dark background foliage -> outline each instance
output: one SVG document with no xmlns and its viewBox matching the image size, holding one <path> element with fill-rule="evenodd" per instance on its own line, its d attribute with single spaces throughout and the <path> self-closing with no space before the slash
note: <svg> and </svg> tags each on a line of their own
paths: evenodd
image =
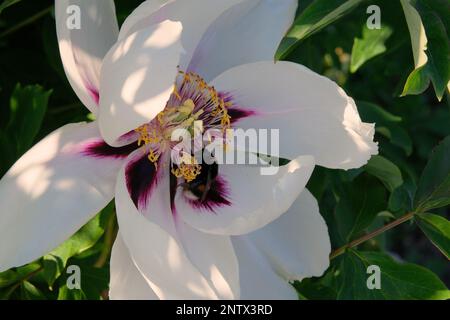
<svg viewBox="0 0 450 320">
<path fill-rule="evenodd" d="M 319 201 L 321 211 L 329 227 L 333 248 L 338 248 L 414 210 L 413 200 L 416 187 L 433 150 L 450 132 L 450 103 L 447 95 L 439 102 L 431 85 L 423 94 L 400 97 L 405 83 L 414 66 L 408 27 L 399 1 L 381 0 L 368 3 L 364 1 L 342 18 L 301 41 L 284 59 L 300 63 L 336 81 L 356 100 L 360 114 L 365 122 L 377 122 L 376 138 L 380 146 L 380 156 L 363 168 L 346 172 L 317 168 L 308 186 Z M 18 158 L 36 142 L 62 125 L 73 122 L 88 121 L 92 118 L 73 92 L 65 76 L 58 51 L 52 0 L 21 0 L 0 13 L 0 177 L 4 174 Z M 114 215 L 114 206 L 110 205 L 74 238 L 76 244 L 88 244 L 89 250 L 68 252 L 63 246 L 58 252 L 29 265 L 0 274 L 0 296 L 7 299 L 95 299 L 107 297 L 109 250 L 117 228 Z M 295 284 L 302 298 L 379 298 L 349 291 L 345 284 L 357 281 L 358 265 L 362 261 L 377 261 L 389 269 L 400 261 L 413 263 L 426 267 L 440 277 L 445 284 L 450 284 L 450 271 L 447 258 L 434 246 L 415 223 L 407 222 L 360 245 L 357 251 L 351 251 L 333 260 L 330 269 L 322 278 L 308 280 Z M 351 73 L 351 59 L 355 38 L 363 38 L 367 17 L 366 9 L 369 4 L 379 4 L 382 14 L 382 25 L 391 31 L 384 44 L 386 50 L 364 63 L 356 72 Z M 83 267 L 83 290 L 66 290 L 64 268 L 69 262 Z M 120 23 L 139 4 L 140 0 L 117 0 L 117 11 Z M 384 298 L 409 298 L 409 288 L 401 288 L 398 295 L 387 294 Z M 448 206 L 431 210 L 435 214 L 449 218 Z M 300 1 L 300 13 L 314 1 Z M 398 283 L 411 280 L 398 277 Z M 345 1 L 332 1 L 338 5 Z M 390 255 L 397 263 L 387 259 Z M 83 237 L 87 231 L 91 237 Z"/>
</svg>

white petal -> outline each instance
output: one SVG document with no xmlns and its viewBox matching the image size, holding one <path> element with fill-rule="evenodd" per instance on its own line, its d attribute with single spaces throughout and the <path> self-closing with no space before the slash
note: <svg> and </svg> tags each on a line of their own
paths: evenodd
<svg viewBox="0 0 450 320">
<path fill-rule="evenodd" d="M 250 241 L 244 237 L 241 236 L 237 237 L 231 237 L 239 263 L 241 290 L 241 299 L 246 300 L 294 300 L 298 298 L 294 288 L 289 283 L 274 272 L 266 258 L 261 253 Z"/>
<path fill-rule="evenodd" d="M 102 67 L 100 85 L 100 112 L 99 119 L 100 129 L 105 140 L 111 145 L 118 145 L 117 140 L 123 135 L 152 120 L 158 113 L 164 109 L 173 89 L 174 82 L 178 71 L 177 66 L 183 50 L 180 43 L 181 24 L 177 22 L 165 21 L 165 22 L 142 29 L 117 43 L 106 56 Z"/>
<path fill-rule="evenodd" d="M 191 262 L 209 282 L 216 291 L 219 298 L 224 299 L 234 299 L 239 297 L 239 275 L 237 262 L 231 242 L 229 237 L 206 234 L 192 228 L 179 219 L 176 219 L 177 213 L 167 206 L 170 202 L 170 182 L 168 166 L 169 160 L 168 153 L 161 156 L 158 165 L 159 171 L 155 172 L 155 167 L 141 150 L 137 150 L 129 157 L 129 161 L 125 167 L 125 172 L 128 192 L 141 213 L 146 219 L 160 227 L 176 240 L 184 250 L 187 257 Z M 157 210 L 155 206 L 166 209 Z M 148 179 L 146 184 L 142 179 Z"/>
<path fill-rule="evenodd" d="M 97 113 L 100 71 L 103 58 L 117 40 L 119 30 L 113 0 L 94 0 L 90 1 L 82 0 L 57 0 L 55 3 L 55 14 L 58 39 L 61 57 L 68 80 L 76 93 L 85 106 L 91 111 Z M 77 18 L 80 22 L 77 27 Z"/>
<path fill-rule="evenodd" d="M 231 240 L 229 236 L 221 236 L 213 235 L 201 232 L 193 228 L 179 220 L 177 227 L 178 233 L 188 256 L 195 265 L 212 284 L 217 292 L 219 299 L 239 299 L 240 294 L 239 279 L 239 268 L 238 263 Z"/>
<path fill-rule="evenodd" d="M 157 19 L 155 13 L 162 7 L 169 2 L 173 2 L 173 0 L 146 0 L 139 5 L 125 20 L 120 28 L 119 37 L 118 35 L 119 40 L 124 39 L 133 33 L 139 30 L 147 27 L 162 21 L 161 19 Z"/>
<path fill-rule="evenodd" d="M 265 60 L 273 60 L 279 44 L 294 20 L 298 1 L 294 0 L 247 0 L 230 8 L 226 11 L 209 27 L 195 51 L 188 69 L 201 75 L 206 81 L 210 81 L 226 70 L 238 65 Z"/>
<path fill-rule="evenodd" d="M 136 267 L 129 254 L 128 250 L 123 241 L 119 233 L 112 248 L 110 264 L 110 283 L 109 298 L 113 300 L 157 300 L 158 297 Z"/>
<path fill-rule="evenodd" d="M 157 224 L 152 222 L 137 210 L 129 195 L 126 185 L 124 169 L 119 174 L 116 192 L 116 203 L 118 220 L 121 234 L 136 265 L 155 292 L 162 299 L 216 299 L 217 295 L 200 272 L 189 260 L 179 242 L 172 234 L 163 229 Z M 154 188 L 148 207 L 149 213 L 156 212 L 171 214 L 169 188 L 168 179 L 164 179 Z"/>
<path fill-rule="evenodd" d="M 248 233 L 262 227 L 271 222 L 288 210 L 305 186 L 314 168 L 314 159 L 309 156 L 303 156 L 291 161 L 288 165 L 277 168 L 277 172 L 271 175 L 261 175 L 260 167 L 241 165 L 219 165 L 219 177 L 225 181 L 226 198 L 230 203 L 214 206 L 212 211 L 208 208 L 203 208 L 192 203 L 185 193 L 178 192 L 175 204 L 180 217 L 191 226 L 204 232 L 222 235 L 238 235 Z"/>
<path fill-rule="evenodd" d="M 370 157 L 378 152 L 377 144 L 373 142 L 374 130 L 373 125 L 361 122 L 355 104 L 336 83 L 311 71 L 305 67 L 291 62 L 275 62 L 268 61 L 249 64 L 236 67 L 227 71 L 214 80 L 213 84 L 217 90 L 231 93 L 237 106 L 244 109 L 250 109 L 256 111 L 256 115 L 244 118 L 238 122 L 237 126 L 246 129 L 278 129 L 280 136 L 279 149 L 282 158 L 293 159 L 300 154 L 310 154 L 314 156 L 316 164 L 331 168 L 347 169 L 360 167 L 366 163 Z M 273 150 L 273 146 L 269 146 L 269 150 Z"/>
<path fill-rule="evenodd" d="M 320 277 L 329 265 L 329 256 L 331 249 L 327 226 L 324 220 L 320 214 L 317 202 L 312 194 L 306 188 L 289 210 L 278 219 L 263 228 L 244 236 L 255 245 L 271 264 L 275 271 L 288 281 L 301 280 L 306 277 Z"/>
<path fill-rule="evenodd" d="M 81 153 L 81 147 L 86 143 L 100 139 L 96 123 L 84 124 L 69 124 L 59 129 L 40 142 L 24 155 L 17 162 L 2 179 L 0 185 L 0 271 L 16 266 L 22 265 L 42 256 L 56 247 L 70 236 L 111 201 L 114 193 L 114 184 L 117 172 L 122 164 L 122 160 L 116 159 L 88 157 Z"/>
<path fill-rule="evenodd" d="M 127 19 L 123 25 L 120 32 L 119 38 L 124 39 L 134 32 L 166 20 L 177 21 L 181 22 L 183 27 L 182 44 L 186 51 L 180 62 L 180 67 L 185 70 L 189 63 L 196 47 L 204 33 L 213 21 L 226 10 L 236 4 L 244 0 L 200 0 L 178 1 L 169 1 L 160 8 L 162 1 L 147 0 L 132 13 Z"/>
</svg>

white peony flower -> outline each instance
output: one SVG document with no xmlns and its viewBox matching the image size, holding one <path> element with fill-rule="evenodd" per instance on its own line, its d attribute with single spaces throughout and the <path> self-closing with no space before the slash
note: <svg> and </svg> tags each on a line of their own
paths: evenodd
<svg viewBox="0 0 450 320">
<path fill-rule="evenodd" d="M 114 299 L 281 299 L 297 298 L 295 291 L 287 282 L 323 274 L 329 263 L 330 243 L 326 226 L 314 197 L 304 188 L 315 165 L 341 169 L 359 168 L 379 149 L 373 141 L 374 125 L 362 123 L 353 100 L 333 82 L 299 65 L 289 62 L 274 62 L 273 57 L 282 38 L 293 22 L 297 6 L 297 0 L 206 0 L 146 1 L 129 16 L 119 34 L 113 0 L 57 0 L 56 5 L 57 29 L 62 60 L 70 83 L 81 100 L 98 118 L 97 122 L 67 125 L 51 134 L 23 156 L 0 181 L 0 271 L 29 262 L 47 253 L 70 236 L 115 197 L 120 231 L 112 252 L 110 297 Z M 194 121 L 201 121 L 204 129 L 226 130 L 230 128 L 280 130 L 280 158 L 294 160 L 280 167 L 276 175 L 261 175 L 259 166 L 237 165 L 175 164 L 170 161 L 171 135 L 175 129 L 191 129 Z M 81 29 L 70 29 L 66 22 L 68 5 L 78 5 L 81 9 Z"/>
</svg>

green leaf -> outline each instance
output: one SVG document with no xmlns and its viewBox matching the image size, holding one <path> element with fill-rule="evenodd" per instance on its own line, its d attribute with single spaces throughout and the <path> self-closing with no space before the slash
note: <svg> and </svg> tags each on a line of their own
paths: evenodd
<svg viewBox="0 0 450 320">
<path fill-rule="evenodd" d="M 427 59 L 426 53 L 425 53 L 427 41 L 425 30 L 420 15 L 411 3 L 410 0 L 400 0 L 404 13 L 410 34 L 411 41 L 414 60 L 416 69 L 418 68 L 426 63 Z"/>
<path fill-rule="evenodd" d="M 0 5 L 0 14 L 1 14 L 3 10 L 21 1 L 22 0 L 4 0 Z"/>
<path fill-rule="evenodd" d="M 5 134 L 9 138 L 11 143 L 16 146 L 16 157 L 19 157 L 31 147 L 34 140 L 41 127 L 44 116 L 47 109 L 48 101 L 52 91 L 46 91 L 40 86 L 36 85 L 23 87 L 19 84 L 17 84 L 10 99 L 10 116 L 8 124 L 6 125 Z"/>
<path fill-rule="evenodd" d="M 385 52 L 386 50 L 385 44 L 386 40 L 390 37 L 393 31 L 389 26 L 384 25 L 379 29 L 370 29 L 365 25 L 364 25 L 361 39 L 355 38 L 352 50 L 350 66 L 350 71 L 354 73 L 365 63 L 371 59 Z"/>
<path fill-rule="evenodd" d="M 19 282 L 25 278 L 29 275 L 32 274 L 37 271 L 42 267 L 39 263 L 34 262 L 18 268 L 8 270 L 4 272 L 0 273 L 0 288 L 3 288 L 8 287 L 18 282 Z"/>
<path fill-rule="evenodd" d="M 413 146 L 411 138 L 406 130 L 401 125 L 404 119 L 389 112 L 377 105 L 369 102 L 361 101 L 357 102 L 358 109 L 364 122 L 372 123 L 376 123 L 376 132 L 389 139 L 391 143 L 405 151 L 405 154 L 409 156 L 412 152 L 412 148 Z"/>
<path fill-rule="evenodd" d="M 276 54 L 276 61 L 285 58 L 295 47 L 300 41 L 306 38 L 337 20 L 347 14 L 364 0 L 315 0 L 303 11 L 295 21 L 291 29 L 281 43 Z"/>
<path fill-rule="evenodd" d="M 350 241 L 373 222 L 378 213 L 386 209 L 386 190 L 381 183 L 374 179 L 372 179 L 368 176 L 362 176 L 349 183 L 340 183 L 336 195 L 338 198 L 338 202 L 335 208 L 335 213 L 338 229 L 342 239 L 346 242 Z"/>
<path fill-rule="evenodd" d="M 72 257 L 76 256 L 84 252 L 94 246 L 96 242 L 100 239 L 104 232 L 104 228 L 101 222 L 101 215 L 99 214 L 91 220 L 69 239 L 53 251 L 43 257 L 44 265 L 44 275 L 50 287 L 61 274 L 65 268 L 68 260 Z"/>
<path fill-rule="evenodd" d="M 21 285 L 21 299 L 26 300 L 46 300 L 46 298 L 44 294 L 34 285 L 30 282 L 26 281 L 23 281 Z"/>
<path fill-rule="evenodd" d="M 300 296 L 307 300 L 336 300 L 337 293 L 335 289 L 335 271 L 333 267 L 330 267 L 325 273 L 324 275 L 319 278 L 304 278 L 301 282 L 297 281 L 294 282 L 294 286 Z"/>
<path fill-rule="evenodd" d="M 445 16 L 450 8 L 449 2 L 440 0 L 401 0 L 410 31 L 411 39 L 415 61 L 415 70 L 408 78 L 403 91 L 402 96 L 409 94 L 421 94 L 428 86 L 430 81 L 432 82 L 438 99 L 441 100 L 449 85 L 450 73 L 450 49 L 447 31 L 448 27 Z"/>
<path fill-rule="evenodd" d="M 438 277 L 428 269 L 411 263 L 399 263 L 395 261 L 389 256 L 383 253 L 373 252 L 360 252 L 353 250 L 348 250 L 342 260 L 340 268 L 341 276 L 339 283 L 338 293 L 337 298 L 341 300 L 353 299 L 366 300 L 402 300 L 406 299 L 435 300 L 435 299 L 444 300 L 450 298 L 450 292 Z M 372 265 L 377 265 L 380 269 L 381 289 L 376 289 L 370 290 L 367 286 L 367 281 L 370 274 L 367 274 L 367 268 Z"/>
<path fill-rule="evenodd" d="M 397 166 L 387 159 L 381 156 L 377 155 L 371 158 L 365 167 L 366 172 L 378 178 L 386 187 L 391 193 L 398 187 L 402 185 L 403 183 L 402 175 L 400 170 Z"/>
<path fill-rule="evenodd" d="M 424 214 L 419 214 L 415 215 L 415 220 L 421 229 L 432 243 L 445 255 L 447 259 L 450 259 L 450 222 L 443 217 L 433 214 L 428 213 Z"/>
<path fill-rule="evenodd" d="M 362 116 L 364 121 L 386 124 L 387 123 L 402 123 L 402 118 L 391 113 L 374 103 L 363 101 L 358 101 L 357 103 L 358 109 Z"/>
<path fill-rule="evenodd" d="M 108 289 L 109 283 L 109 267 L 107 266 L 101 269 L 88 266 L 82 268 L 81 287 L 87 299 L 93 300 L 102 298 L 102 294 Z"/>
<path fill-rule="evenodd" d="M 450 204 L 450 136 L 448 136 L 434 149 L 426 166 L 419 181 L 414 203 L 417 212 L 422 213 L 435 208 L 443 207 Z"/>
<path fill-rule="evenodd" d="M 421 66 L 413 71 L 408 77 L 403 90 L 401 96 L 422 94 L 429 86 L 430 82 L 430 78 L 426 66 Z"/>
<path fill-rule="evenodd" d="M 87 298 L 83 291 L 82 290 L 74 289 L 68 289 L 66 283 L 59 288 L 57 300 L 86 300 Z"/>
<path fill-rule="evenodd" d="M 402 215 L 406 212 L 411 212 L 413 209 L 414 196 L 416 189 L 416 187 L 412 181 L 405 181 L 402 185 L 394 190 L 391 194 L 389 198 L 389 204 L 388 208 L 398 216 L 399 214 Z"/>
<path fill-rule="evenodd" d="M 67 275 L 63 276 L 58 280 L 60 284 L 58 295 L 58 300 L 82 300 L 86 299 L 91 300 L 97 300 L 102 299 L 102 296 L 108 288 L 109 282 L 109 269 L 108 265 L 103 268 L 96 268 L 84 263 L 80 263 L 79 265 L 81 272 L 81 276 L 80 289 L 67 289 Z"/>
</svg>

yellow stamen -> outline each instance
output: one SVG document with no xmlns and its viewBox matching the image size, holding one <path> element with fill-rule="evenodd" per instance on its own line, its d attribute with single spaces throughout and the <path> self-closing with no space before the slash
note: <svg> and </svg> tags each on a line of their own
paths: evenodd
<svg viewBox="0 0 450 320">
<path fill-rule="evenodd" d="M 199 165 L 194 157 L 190 155 L 186 154 L 185 153 L 181 159 L 181 164 L 179 164 L 177 168 L 172 168 L 171 172 L 178 178 L 182 178 L 186 180 L 187 183 L 191 182 L 196 179 L 196 178 L 201 172 L 201 165 Z"/>
<path fill-rule="evenodd" d="M 161 126 L 164 122 L 163 117 L 164 117 L 165 113 L 164 111 L 161 111 L 157 116 L 158 121 L 160 124 Z"/>
<path fill-rule="evenodd" d="M 196 178 L 201 172 L 201 166 L 197 164 L 190 165 L 182 163 L 178 168 L 172 168 L 171 172 L 178 178 L 184 178 L 188 183 L 191 182 L 196 179 Z"/>
<path fill-rule="evenodd" d="M 139 134 L 138 143 L 139 146 L 143 145 L 147 146 L 148 153 L 148 158 L 156 167 L 160 156 L 160 151 L 167 147 L 160 144 L 171 137 L 171 133 L 176 129 L 181 128 L 196 132 L 203 132 L 203 121 L 206 121 L 206 125 L 218 124 L 224 133 L 231 128 L 231 117 L 227 109 L 232 106 L 232 102 L 226 102 L 216 90 L 213 86 L 209 86 L 205 80 L 197 74 L 192 72 L 186 72 L 179 70 L 179 75 L 176 80 L 173 89 L 173 98 L 169 107 L 169 105 L 157 115 L 157 122 L 141 126 L 135 130 Z M 191 154 L 187 155 L 189 161 L 181 161 L 181 164 L 172 168 L 172 172 L 176 177 L 181 178 L 188 182 L 194 181 L 201 172 L 201 165 L 195 162 L 194 158 Z M 200 101 L 206 100 L 207 102 L 203 108 L 196 110 L 196 105 L 192 99 L 187 99 L 183 102 L 181 97 L 193 92 Z M 209 113 L 204 116 L 205 111 Z M 187 93 L 184 92 L 185 88 Z"/>
<path fill-rule="evenodd" d="M 159 155 L 154 153 L 154 152 L 151 148 L 149 153 L 148 158 L 151 162 L 156 163 L 158 161 L 159 157 Z"/>
<path fill-rule="evenodd" d="M 178 92 L 176 84 L 174 86 L 173 93 L 177 98 L 177 99 L 181 100 L 181 97 Z"/>
</svg>

